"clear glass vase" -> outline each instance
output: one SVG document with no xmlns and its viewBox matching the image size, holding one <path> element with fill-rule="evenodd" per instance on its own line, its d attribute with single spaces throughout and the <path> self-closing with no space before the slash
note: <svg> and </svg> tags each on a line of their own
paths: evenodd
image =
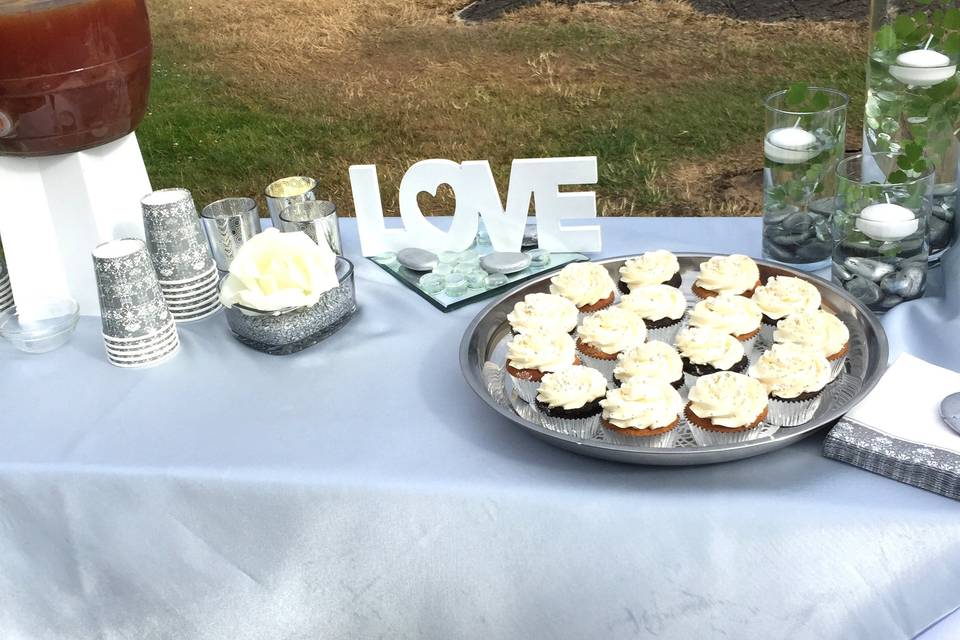
<svg viewBox="0 0 960 640">
<path fill-rule="evenodd" d="M 836 243 L 833 254 L 833 280 L 875 312 L 884 312 L 906 301 L 922 297 L 926 286 L 929 253 L 928 230 L 934 196 L 934 170 L 931 161 L 913 159 L 901 154 L 860 154 L 844 159 L 837 167 L 838 186 L 833 224 Z M 905 160 L 909 160 L 911 167 L 904 170 Z"/>
<path fill-rule="evenodd" d="M 828 266 L 833 243 L 830 224 L 836 185 L 835 168 L 843 154 L 846 122 L 847 95 L 832 89 L 797 85 L 771 95 L 764 101 L 765 113 L 763 219 L 763 257 L 806 270 L 815 270 Z"/>
<path fill-rule="evenodd" d="M 957 74 L 957 65 L 960 58 L 960 11 L 955 0 L 871 0 L 871 35 L 867 73 L 867 94 L 864 125 L 865 152 L 923 154 L 935 166 L 933 214 L 928 225 L 930 250 L 929 259 L 935 264 L 956 238 L 955 214 L 958 206 L 958 172 L 960 165 L 960 142 L 957 137 L 960 126 L 960 79 Z"/>
</svg>

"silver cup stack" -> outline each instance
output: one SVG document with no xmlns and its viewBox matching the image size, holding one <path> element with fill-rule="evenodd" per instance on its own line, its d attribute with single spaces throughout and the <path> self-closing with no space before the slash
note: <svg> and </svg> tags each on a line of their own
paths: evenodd
<svg viewBox="0 0 960 640">
<path fill-rule="evenodd" d="M 220 310 L 219 293 L 219 273 L 202 230 L 192 194 L 186 189 L 175 188 L 156 191 L 144 197 L 141 202 L 147 247 L 155 268 L 160 289 L 173 318 L 178 322 L 189 322 L 206 318 Z"/>
<path fill-rule="evenodd" d="M 2 244 L 0 244 L 0 313 L 6 310 L 14 305 L 13 293 L 4 257 Z"/>
<path fill-rule="evenodd" d="M 165 302 L 152 262 L 143 241 L 136 239 L 111 240 L 98 246 L 92 251 L 102 322 L 102 334 L 108 359 L 112 365 L 124 368 L 143 368 L 159 365 L 171 359 L 179 351 L 180 343 L 175 321 Z"/>
</svg>

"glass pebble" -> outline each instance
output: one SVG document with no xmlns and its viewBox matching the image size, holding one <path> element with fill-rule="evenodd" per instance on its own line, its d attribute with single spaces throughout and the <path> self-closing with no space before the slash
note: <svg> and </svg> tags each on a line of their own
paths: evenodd
<svg viewBox="0 0 960 640">
<path fill-rule="evenodd" d="M 453 265 L 449 263 L 443 263 L 441 262 L 435 266 L 432 273 L 444 276 L 453 272 Z"/>
<path fill-rule="evenodd" d="M 392 265 L 397 263 L 397 253 L 392 251 L 388 251 L 374 256 L 373 260 L 379 264 L 384 265 Z"/>
<path fill-rule="evenodd" d="M 466 279 L 468 287 L 475 290 L 483 290 L 486 286 L 485 281 L 487 277 L 486 271 L 476 270 L 466 274 Z"/>
<path fill-rule="evenodd" d="M 460 262 L 454 266 L 454 273 L 466 275 L 475 271 L 479 268 L 477 264 L 466 263 Z"/>
<path fill-rule="evenodd" d="M 502 286 L 508 283 L 509 279 L 505 274 L 490 274 L 484 278 L 484 284 L 486 288 L 491 289 Z"/>
<path fill-rule="evenodd" d="M 442 275 L 438 275 L 434 273 L 429 273 L 420 277 L 419 281 L 419 285 L 422 290 L 430 294 L 437 294 L 444 290 L 445 284 L 445 279 Z"/>
<path fill-rule="evenodd" d="M 529 252 L 528 254 L 531 259 L 531 266 L 536 267 L 542 267 L 550 264 L 551 260 L 550 252 L 542 249 L 537 249 Z"/>
<path fill-rule="evenodd" d="M 467 282 L 464 274 L 454 272 L 446 275 L 445 278 L 445 285 L 453 285 Z"/>
<path fill-rule="evenodd" d="M 438 253 L 439 264 L 448 264 L 452 265 L 457 263 L 458 261 L 459 254 L 455 252 L 446 251 Z"/>
<path fill-rule="evenodd" d="M 458 253 L 458 263 L 463 264 L 476 264 L 479 260 L 479 256 L 475 251 L 471 250 L 466 250 Z"/>
</svg>

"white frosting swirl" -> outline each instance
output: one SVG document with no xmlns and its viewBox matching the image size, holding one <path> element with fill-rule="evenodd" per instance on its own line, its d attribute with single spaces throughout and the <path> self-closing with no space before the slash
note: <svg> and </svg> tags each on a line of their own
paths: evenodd
<svg viewBox="0 0 960 640">
<path fill-rule="evenodd" d="M 771 319 L 778 320 L 791 314 L 818 310 L 821 303 L 821 295 L 818 289 L 812 284 L 800 278 L 788 276 L 773 276 L 762 286 L 756 289 L 752 297 L 764 315 Z"/>
<path fill-rule="evenodd" d="M 507 315 L 507 319 L 515 333 L 552 331 L 557 330 L 569 333 L 576 328 L 579 317 L 579 312 L 575 304 L 561 296 L 543 293 L 528 294 L 522 301 L 517 302 L 512 311 Z"/>
<path fill-rule="evenodd" d="M 570 300 L 578 307 L 583 307 L 595 304 L 599 301 L 610 297 L 614 292 L 615 284 L 606 268 L 598 264 L 589 262 L 569 263 L 555 276 L 551 280 L 550 292 L 564 297 Z"/>
<path fill-rule="evenodd" d="M 646 338 L 646 328 L 642 319 L 637 315 L 619 307 L 611 307 L 590 315 L 585 318 L 578 329 L 578 336 L 582 341 L 607 354 L 617 354 L 633 346 L 643 343 Z"/>
<path fill-rule="evenodd" d="M 632 292 L 635 287 L 665 283 L 672 279 L 679 271 L 679 264 L 677 259 L 671 252 L 664 250 L 648 251 L 640 256 L 628 259 L 619 269 L 620 278 L 622 282 L 626 283 Z"/>
<path fill-rule="evenodd" d="M 634 378 L 622 387 L 608 392 L 606 398 L 599 403 L 603 409 L 602 416 L 605 421 L 616 428 L 651 429 L 660 429 L 668 426 L 677 420 L 683 408 L 683 402 L 679 394 L 669 383 L 649 378 Z"/>
<path fill-rule="evenodd" d="M 526 333 L 515 336 L 507 346 L 507 362 L 516 369 L 533 369 L 545 372 L 553 372 L 573 365 L 576 359 L 576 347 L 573 338 L 568 334 L 561 331 L 557 331 L 550 333 Z"/>
<path fill-rule="evenodd" d="M 665 319 L 680 320 L 685 312 L 687 303 L 683 293 L 677 288 L 661 284 L 632 287 L 631 292 L 622 298 L 620 306 L 648 320 L 655 321 Z"/>
<path fill-rule="evenodd" d="M 849 330 L 845 324 L 835 316 L 822 310 L 808 312 L 791 315 L 779 321 L 774 332 L 774 340 L 778 343 L 795 343 L 816 351 L 828 358 L 841 352 L 848 343 L 850 338 Z"/>
<path fill-rule="evenodd" d="M 759 381 L 746 375 L 724 371 L 700 377 L 689 392 L 690 409 L 695 415 L 703 419 L 709 419 L 715 427 L 740 428 L 753 424 L 761 415 L 768 405 L 767 391 Z"/>
<path fill-rule="evenodd" d="M 709 328 L 736 336 L 752 333 L 761 327 L 762 313 L 758 305 L 749 298 L 736 295 L 724 294 L 705 299 L 696 304 L 690 315 L 690 326 Z"/>
<path fill-rule="evenodd" d="M 605 396 L 607 389 L 607 381 L 603 374 L 595 369 L 583 366 L 571 366 L 552 373 L 545 375 L 538 390 L 537 399 L 553 408 L 561 407 L 568 410 L 580 408 Z"/>
<path fill-rule="evenodd" d="M 683 378 L 683 366 L 680 356 L 674 348 L 664 342 L 652 341 L 632 347 L 619 355 L 617 364 L 614 370 L 615 377 L 622 382 L 626 382 L 634 378 L 653 378 L 670 384 Z"/>
<path fill-rule="evenodd" d="M 728 370 L 741 361 L 745 355 L 744 347 L 738 340 L 729 334 L 706 328 L 687 327 L 676 336 L 676 345 L 680 355 L 695 364 L 709 365 L 722 370 Z"/>
<path fill-rule="evenodd" d="M 795 398 L 801 394 L 817 392 L 824 388 L 830 380 L 830 365 L 822 354 L 810 351 L 800 345 L 788 343 L 774 345 L 761 356 L 755 366 L 751 368 L 750 375 L 762 383 L 770 395 L 785 399 Z"/>
<path fill-rule="evenodd" d="M 715 256 L 700 265 L 700 272 L 696 284 L 705 289 L 719 293 L 741 294 L 753 290 L 760 278 L 758 266 L 749 256 L 735 254 L 728 256 Z"/>
</svg>

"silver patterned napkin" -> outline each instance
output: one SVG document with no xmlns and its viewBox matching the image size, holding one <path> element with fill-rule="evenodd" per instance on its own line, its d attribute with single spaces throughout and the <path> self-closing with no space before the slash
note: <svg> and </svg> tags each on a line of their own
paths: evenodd
<svg viewBox="0 0 960 640">
<path fill-rule="evenodd" d="M 824 455 L 884 476 L 955 499 L 960 500 L 960 436 L 948 428 L 939 418 L 939 404 L 944 396 L 960 390 L 960 374 L 934 365 L 909 355 L 902 355 L 889 368 L 879 383 L 863 401 L 838 422 L 828 435 L 824 444 Z"/>
</svg>

